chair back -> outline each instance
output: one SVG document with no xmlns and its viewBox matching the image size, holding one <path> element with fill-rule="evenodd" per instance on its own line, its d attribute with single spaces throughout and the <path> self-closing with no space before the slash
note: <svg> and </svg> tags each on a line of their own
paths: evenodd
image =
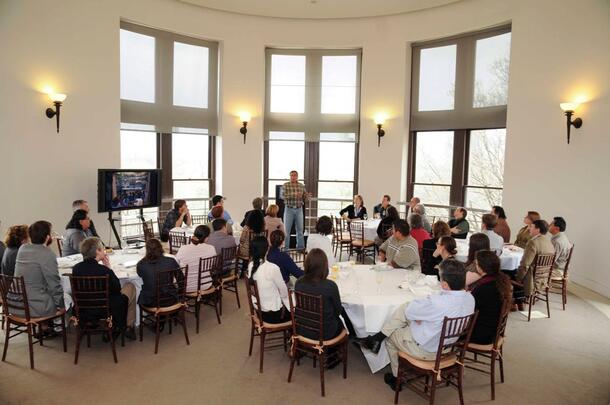
<svg viewBox="0 0 610 405">
<path fill-rule="evenodd" d="M 391 224 L 386 224 L 388 223 L 384 224 L 381 224 L 382 234 L 385 240 L 391 237 L 393 233 L 393 225 Z"/>
<path fill-rule="evenodd" d="M 568 271 L 572 256 L 574 248 L 575 245 L 573 243 L 569 251 L 568 257 L 566 261 L 565 268 L 564 266 L 563 278 L 566 279 L 568 278 Z"/>
<path fill-rule="evenodd" d="M 323 325 L 323 304 L 322 295 L 313 295 L 293 290 L 295 299 L 290 291 L 289 297 L 292 321 L 293 335 L 299 335 L 306 331 L 311 332 L 319 337 L 320 346 L 322 346 L 324 338 Z"/>
<path fill-rule="evenodd" d="M 147 221 L 144 221 L 142 224 L 143 233 L 145 242 L 147 242 L 151 239 L 155 238 L 153 221 L 151 219 Z"/>
<path fill-rule="evenodd" d="M 183 268 L 179 268 L 157 271 L 155 284 L 156 290 L 154 305 L 157 308 L 168 307 L 180 303 L 185 303 L 186 283 L 186 279 L 188 276 L 188 265 Z"/>
<path fill-rule="evenodd" d="M 331 217 L 333 224 L 333 237 L 335 241 L 336 241 L 340 240 L 342 236 L 341 233 L 341 218 L 335 217 L 336 216 L 331 216 Z"/>
<path fill-rule="evenodd" d="M 256 237 L 262 236 L 268 239 L 268 230 L 264 230 L 264 231 L 256 233 L 252 231 L 250 231 L 248 235 L 249 237 L 249 242 L 253 242 L 251 241 Z"/>
<path fill-rule="evenodd" d="M 348 229 L 349 229 L 350 238 L 352 241 L 358 241 L 362 243 L 360 244 L 364 244 L 364 222 L 360 221 L 351 221 L 351 222 Z"/>
<path fill-rule="evenodd" d="M 204 290 L 203 286 L 210 283 L 214 286 L 218 286 L 220 283 L 219 279 L 221 274 L 222 268 L 222 255 L 212 256 L 213 257 L 203 258 L 199 258 L 199 269 L 197 279 L 197 291 L 200 292 Z"/>
<path fill-rule="evenodd" d="M 237 246 L 226 248 L 221 248 L 222 264 L 222 272 L 223 276 L 225 276 L 232 273 L 237 274 L 237 259 L 236 261 L 237 253 Z"/>
<path fill-rule="evenodd" d="M 496 331 L 495 339 L 493 345 L 494 349 L 496 349 L 501 337 L 502 339 L 505 335 L 508 319 L 512 305 L 512 301 L 511 296 L 507 298 L 509 299 L 504 299 L 502 305 L 500 313 L 500 317 L 498 323 Z"/>
<path fill-rule="evenodd" d="M 261 306 L 257 304 L 260 303 L 260 298 L 257 283 L 254 279 L 246 278 L 246 285 L 251 318 L 254 324 L 254 319 L 258 319 L 261 326 L 262 324 L 262 313 Z"/>
<path fill-rule="evenodd" d="M 552 268 L 554 261 L 555 257 L 554 253 L 550 254 L 537 254 L 534 260 L 533 277 L 534 285 L 535 289 L 541 283 L 548 287 L 552 273 Z"/>
<path fill-rule="evenodd" d="M 188 244 L 188 239 L 185 232 L 169 232 L 169 244 L 170 254 L 176 254 L 181 246 Z"/>
<path fill-rule="evenodd" d="M 58 253 L 60 257 L 63 257 L 63 238 L 62 236 L 58 236 L 56 239 L 57 246 L 58 250 Z"/>
<path fill-rule="evenodd" d="M 77 319 L 81 320 L 81 318 L 88 320 L 110 319 L 109 286 L 109 275 L 99 276 L 77 276 L 69 275 L 75 313 Z"/>
<path fill-rule="evenodd" d="M 445 317 L 444 319 L 435 362 L 435 370 L 439 370 L 441 360 L 448 355 L 455 354 L 459 362 L 463 364 L 465 349 L 469 341 L 478 313 L 476 310 L 475 312 L 467 316 L 452 318 Z"/>
<path fill-rule="evenodd" d="M 431 272 L 433 270 L 434 266 L 434 259 L 433 254 L 435 250 L 436 249 L 428 248 L 423 248 L 422 247 L 420 257 L 422 271 L 423 270 L 426 274 Z"/>
<path fill-rule="evenodd" d="M 207 215 L 191 215 L 192 223 L 194 225 L 198 225 L 207 224 L 210 222 Z"/>
<path fill-rule="evenodd" d="M 295 263 L 296 264 L 301 268 L 303 268 L 307 253 L 304 249 L 285 249 L 284 252 L 288 254 Z"/>
<path fill-rule="evenodd" d="M 2 306 L 4 314 L 7 317 L 13 314 L 25 318 L 28 322 L 30 319 L 30 310 L 23 276 L 17 277 L 5 275 L 0 275 L 0 294 L 2 298 L 3 305 Z"/>
</svg>

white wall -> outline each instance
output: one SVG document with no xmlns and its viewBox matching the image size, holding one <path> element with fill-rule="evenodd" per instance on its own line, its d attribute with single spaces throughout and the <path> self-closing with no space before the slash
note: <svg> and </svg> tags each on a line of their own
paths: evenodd
<svg viewBox="0 0 610 405">
<path fill-rule="evenodd" d="M 70 213 L 70 201 L 78 197 L 96 201 L 96 168 L 119 165 L 119 19 L 221 42 L 221 115 L 223 193 L 228 196 L 227 207 L 237 218 L 248 208 L 252 197 L 262 193 L 262 114 L 264 106 L 264 46 L 317 47 L 359 47 L 363 49 L 360 163 L 360 190 L 369 206 L 385 193 L 404 201 L 404 163 L 408 125 L 410 68 L 410 42 L 452 35 L 512 21 L 513 33 L 509 95 L 505 204 L 514 232 L 525 209 L 538 209 L 546 218 L 560 213 L 568 219 L 570 236 L 577 243 L 573 271 L 573 279 L 610 297 L 609 266 L 602 260 L 610 237 L 592 230 L 600 228 L 595 218 L 604 216 L 609 196 L 606 177 L 610 167 L 603 159 L 610 151 L 609 139 L 602 126 L 609 110 L 609 61 L 610 8 L 605 0 L 582 0 L 577 7 L 572 1 L 472 0 L 417 13 L 380 18 L 324 21 L 261 18 L 211 11 L 170 0 L 93 1 L 0 0 L 0 35 L 2 91 L 0 95 L 0 169 L 4 174 L 0 209 L 3 233 L 9 223 L 29 223 L 44 216 L 62 229 Z M 582 109 L 583 128 L 574 132 L 572 145 L 565 145 L 565 122 L 557 104 L 581 92 L 592 100 Z M 62 114 L 61 134 L 54 133 L 54 123 L 42 114 L 49 103 L 39 91 L 47 83 L 68 94 Z M 373 114 L 380 109 L 391 114 L 381 148 L 377 148 Z M 242 142 L 236 112 L 245 108 L 253 113 L 246 146 Z M 103 216 L 93 217 L 106 236 Z"/>
</svg>

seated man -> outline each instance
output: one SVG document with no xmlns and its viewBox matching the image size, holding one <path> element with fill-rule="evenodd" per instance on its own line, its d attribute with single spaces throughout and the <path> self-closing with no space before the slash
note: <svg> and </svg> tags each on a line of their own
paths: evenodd
<svg viewBox="0 0 610 405">
<path fill-rule="evenodd" d="M 482 216 L 481 233 L 482 233 L 488 236 L 490 243 L 490 250 L 495 252 L 499 256 L 502 252 L 504 241 L 503 237 L 494 232 L 494 229 L 497 223 L 497 217 L 493 214 L 485 214 Z"/>
<path fill-rule="evenodd" d="M 467 214 L 467 210 L 463 207 L 457 207 L 454 212 L 454 218 L 449 221 L 448 224 L 450 228 L 453 237 L 457 239 L 466 239 L 469 231 L 469 224 L 466 218 Z"/>
<path fill-rule="evenodd" d="M 212 232 L 207 241 L 205 242 L 208 244 L 214 246 L 217 255 L 222 253 L 222 249 L 227 248 L 236 247 L 237 245 L 236 241 L 234 237 L 228 234 L 227 227 L 227 222 L 222 218 L 217 218 L 212 223 Z"/>
<path fill-rule="evenodd" d="M 72 203 L 72 207 L 73 211 L 82 210 L 83 210 L 88 214 L 90 214 L 90 209 L 87 201 L 85 200 L 76 200 Z M 89 230 L 92 236 L 98 237 L 99 236 L 97 232 L 94 224 L 92 220 L 90 220 L 90 223 Z"/>
<path fill-rule="evenodd" d="M 262 210 L 263 202 L 262 198 L 258 197 L 255 197 L 252 202 L 253 210 L 248 211 L 246 212 L 242 221 L 240 224 L 241 227 L 244 227 L 247 221 L 248 216 L 254 211 L 259 211 L 263 213 L 263 217 L 266 213 Z"/>
<path fill-rule="evenodd" d="M 551 234 L 551 241 L 555 250 L 555 260 L 553 265 L 552 276 L 554 278 L 562 278 L 570 251 L 572 245 L 565 234 L 566 226 L 566 221 L 561 217 L 554 217 L 554 218 L 549 227 L 549 231 Z"/>
<path fill-rule="evenodd" d="M 384 195 L 381 203 L 375 206 L 374 207 L 374 215 L 376 218 L 380 218 L 382 219 L 386 217 L 388 208 L 391 207 L 390 200 L 391 202 L 391 197 L 388 195 Z"/>
<path fill-rule="evenodd" d="M 14 277 L 24 277 L 31 318 L 54 316 L 65 313 L 64 302 L 64 292 L 61 284 L 56 257 L 48 247 L 52 242 L 51 231 L 51 224 L 46 221 L 38 221 L 28 227 L 28 232 L 31 243 L 21 246 L 17 254 Z"/>
<path fill-rule="evenodd" d="M 211 232 L 213 232 L 214 231 L 212 223 L 217 219 L 221 219 L 225 220 L 225 223 L 227 234 L 232 236 L 233 234 L 233 229 L 231 224 L 225 219 L 224 218 L 224 207 L 222 206 L 214 206 L 210 212 L 212 218 L 210 222 L 208 222 L 208 228 L 209 226 Z"/>
<path fill-rule="evenodd" d="M 523 256 L 516 275 L 516 280 L 521 284 L 515 285 L 514 292 L 514 296 L 520 311 L 523 307 L 523 295 L 529 296 L 534 290 L 533 270 L 535 266 L 534 258 L 539 254 L 555 254 L 555 249 L 549 237 L 547 236 L 548 228 L 546 221 L 542 220 L 535 220 L 528 226 L 528 230 L 531 237 L 525 248 Z M 539 288 L 545 288 L 546 282 L 540 282 Z"/>
<path fill-rule="evenodd" d="M 83 261 L 75 265 L 72 272 L 73 276 L 108 276 L 108 281 L 110 312 L 112 316 L 114 333 L 118 334 L 123 332 L 128 339 L 135 340 L 136 337 L 134 327 L 136 316 L 136 291 L 135 286 L 131 283 L 126 283 L 122 288 L 118 278 L 111 268 L 109 259 L 105 252 L 104 247 L 99 238 L 95 237 L 91 237 L 84 240 L 80 246 L 80 251 L 83 256 Z M 99 313 L 93 311 L 90 313 L 80 313 L 81 321 L 96 321 L 106 317 L 105 312 Z M 100 260 L 103 264 L 99 264 Z"/>
<path fill-rule="evenodd" d="M 165 242 L 167 242 L 169 238 L 169 233 L 173 228 L 178 227 L 182 227 L 183 223 L 190 227 L 192 224 L 192 218 L 185 200 L 179 199 L 174 202 L 174 209 L 170 210 L 167 214 L 160 234 L 160 239 Z"/>
<path fill-rule="evenodd" d="M 379 249 L 379 260 L 388 264 L 395 268 L 399 268 L 420 270 L 421 267 L 417 242 L 410 234 L 410 228 L 406 221 L 399 219 L 393 222 L 394 234 L 382 244 Z"/>
<path fill-rule="evenodd" d="M 444 317 L 450 318 L 467 316 L 473 313 L 475 308 L 475 301 L 472 295 L 465 290 L 465 269 L 463 263 L 451 259 L 441 262 L 440 267 L 441 293 L 413 300 L 412 302 L 401 305 L 384 325 L 381 331 L 360 341 L 361 345 L 375 353 L 379 351 L 381 344 L 384 339 L 390 359 L 392 372 L 385 375 L 385 382 L 394 389 L 398 370 L 398 352 L 405 352 L 412 356 L 423 360 L 432 361 L 436 358 Z"/>
<path fill-rule="evenodd" d="M 223 219 L 225 219 L 229 225 L 232 225 L 233 223 L 231 216 L 228 211 L 224 210 L 224 202 L 225 198 L 223 196 L 219 195 L 215 195 L 212 199 L 212 208 L 211 208 L 209 213 L 208 214 L 208 220 L 211 222 L 214 218 L 212 214 L 212 209 L 215 207 L 222 207 L 223 209 Z"/>
</svg>

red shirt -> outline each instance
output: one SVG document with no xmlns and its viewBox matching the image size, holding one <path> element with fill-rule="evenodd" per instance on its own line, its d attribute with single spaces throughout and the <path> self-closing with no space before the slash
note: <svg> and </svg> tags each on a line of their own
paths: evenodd
<svg viewBox="0 0 610 405">
<path fill-rule="evenodd" d="M 419 250 L 423 248 L 423 241 L 431 238 L 430 234 L 424 229 L 423 228 L 420 228 L 416 229 L 411 229 L 410 234 L 417 242 Z"/>
</svg>

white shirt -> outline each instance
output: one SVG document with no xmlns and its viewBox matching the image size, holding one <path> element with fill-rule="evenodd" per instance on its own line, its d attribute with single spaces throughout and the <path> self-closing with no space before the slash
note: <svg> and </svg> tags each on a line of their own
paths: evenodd
<svg viewBox="0 0 610 405">
<path fill-rule="evenodd" d="M 191 243 L 186 245 L 182 245 L 179 249 L 175 257 L 181 267 L 188 265 L 188 272 L 186 290 L 188 292 L 198 291 L 198 280 L 199 264 L 200 258 L 207 258 L 216 256 L 216 250 L 214 246 L 205 243 L 197 244 L 197 245 Z M 202 284 L 201 289 L 204 290 L 209 288 L 212 284 L 208 274 L 201 276 L 209 281 Z"/>
<path fill-rule="evenodd" d="M 320 234 L 310 234 L 307 240 L 306 251 L 309 252 L 313 249 L 317 248 L 323 250 L 326 255 L 328 260 L 328 264 L 329 268 L 333 266 L 335 262 L 334 252 L 332 246 L 330 237 Z"/>
<path fill-rule="evenodd" d="M 433 353 L 437 352 L 441 334 L 443 322 L 445 316 L 451 318 L 467 316 L 473 313 L 475 308 L 475 301 L 471 293 L 463 290 L 456 291 L 448 290 L 444 290 L 439 294 L 434 294 L 424 298 L 414 300 L 405 309 L 405 318 L 410 321 L 410 327 L 412 335 L 416 342 L 421 346 L 423 350 Z"/>
<path fill-rule="evenodd" d="M 499 235 L 492 230 L 487 230 L 485 229 L 480 232 L 486 235 L 487 235 L 490 241 L 490 250 L 495 252 L 498 256 L 501 255 L 503 248 L 504 243 L 504 239 Z"/>
<path fill-rule="evenodd" d="M 280 268 L 276 265 L 266 261 L 261 263 L 253 277 L 257 284 L 259 296 L 261 301 L 261 309 L 263 312 L 274 311 L 279 311 L 284 305 L 288 310 L 290 307 L 287 287 L 282 277 Z M 248 277 L 250 277 L 254 262 L 250 262 L 248 266 Z"/>
</svg>

